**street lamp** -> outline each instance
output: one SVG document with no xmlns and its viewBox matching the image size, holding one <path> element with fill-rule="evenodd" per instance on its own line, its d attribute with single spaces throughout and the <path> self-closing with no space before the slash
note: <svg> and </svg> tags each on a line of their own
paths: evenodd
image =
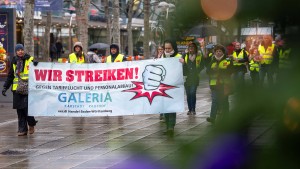
<svg viewBox="0 0 300 169">
<path fill-rule="evenodd" d="M 263 22 L 258 18 L 254 19 L 252 22 L 256 23 L 255 24 L 256 32 L 256 37 L 258 35 L 258 31 L 259 25 L 260 24 Z"/>
<path fill-rule="evenodd" d="M 273 38 L 274 31 L 274 29 L 273 31 L 275 23 L 273 22 L 269 22 L 268 25 L 270 26 L 271 30 L 271 35 Z"/>
<path fill-rule="evenodd" d="M 168 18 L 168 14 L 169 12 L 173 12 L 175 9 L 175 5 L 173 4 L 162 1 L 162 3 L 161 1 L 158 5 L 158 8 L 161 9 L 161 10 L 166 12 L 166 20 Z"/>
<path fill-rule="evenodd" d="M 173 12 L 175 9 L 175 5 L 171 3 L 168 3 L 164 1 L 161 2 L 159 2 L 157 6 L 159 11 L 158 14 L 163 13 L 165 13 L 166 17 L 167 18 L 163 19 L 165 21 L 162 21 L 163 25 L 162 23 L 163 30 L 166 30 L 165 37 L 171 36 L 170 35 L 171 33 L 170 26 L 167 25 L 171 22 L 168 18 L 168 16 L 169 12 Z"/>
</svg>

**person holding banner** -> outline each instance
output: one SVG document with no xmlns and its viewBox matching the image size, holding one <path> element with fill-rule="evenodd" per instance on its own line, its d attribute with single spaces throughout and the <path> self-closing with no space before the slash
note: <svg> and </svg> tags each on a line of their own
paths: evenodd
<svg viewBox="0 0 300 169">
<path fill-rule="evenodd" d="M 164 43 L 164 50 L 163 58 L 174 57 L 180 58 L 179 60 L 182 64 L 184 61 L 184 59 L 182 59 L 182 55 L 178 53 L 178 50 L 176 42 L 170 40 L 166 40 Z M 172 113 L 166 113 L 164 114 L 165 118 L 166 128 L 167 129 L 165 133 L 166 134 L 170 136 L 173 136 L 174 134 L 174 129 L 176 122 L 176 112 Z"/>
<path fill-rule="evenodd" d="M 155 59 L 163 58 L 164 51 L 164 47 L 162 45 L 158 45 L 156 50 L 156 54 L 154 58 Z M 162 120 L 164 120 L 164 114 L 162 113 L 160 113 L 159 119 Z"/>
<path fill-rule="evenodd" d="M 69 55 L 69 57 L 68 62 L 71 63 L 77 63 L 79 64 L 86 63 L 86 59 L 85 56 L 83 52 L 83 47 L 81 42 L 77 42 L 75 43 L 73 48 L 74 52 Z"/>
<path fill-rule="evenodd" d="M 106 63 L 118 62 L 122 62 L 126 61 L 126 57 L 123 55 L 119 53 L 119 46 L 116 44 L 111 44 L 110 47 L 110 54 L 106 59 Z"/>
<path fill-rule="evenodd" d="M 144 90 L 157 90 L 159 87 L 161 82 L 164 78 L 165 74 L 165 70 L 160 66 L 154 65 L 148 65 L 145 72 L 143 74 Z M 164 48 L 165 50 L 162 57 L 160 58 L 164 58 L 175 57 L 179 58 L 179 62 L 183 63 L 184 61 L 181 54 L 178 53 L 178 50 L 177 45 L 174 41 L 166 40 L 164 43 Z M 168 113 L 164 113 L 164 114 L 166 126 L 166 131 L 163 133 L 165 134 L 172 137 L 174 134 L 174 129 L 176 122 L 176 112 L 175 112 Z"/>
<path fill-rule="evenodd" d="M 34 65 L 37 65 L 38 62 L 32 60 L 35 58 L 26 53 L 24 53 L 24 46 L 21 44 L 17 44 L 15 47 L 16 56 L 13 57 L 12 60 L 9 73 L 3 87 L 2 94 L 4 96 L 6 96 L 6 92 L 11 86 L 12 84 L 13 100 L 13 109 L 17 109 L 18 121 L 18 136 L 25 136 L 29 131 L 29 134 L 33 134 L 35 130 L 34 128 L 37 122 L 33 116 L 28 116 L 28 94 L 25 93 L 27 92 L 21 93 L 17 91 L 19 85 L 20 85 L 19 81 L 28 81 L 29 65 L 30 62 L 34 62 Z M 28 89 L 28 84 L 27 87 Z"/>
</svg>

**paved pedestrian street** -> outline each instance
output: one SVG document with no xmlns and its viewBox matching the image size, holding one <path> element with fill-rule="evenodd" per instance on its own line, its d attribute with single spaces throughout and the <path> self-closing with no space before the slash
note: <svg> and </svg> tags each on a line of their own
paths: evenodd
<svg viewBox="0 0 300 169">
<path fill-rule="evenodd" d="M 155 164 L 167 166 L 159 168 L 190 168 L 187 166 L 193 163 L 193 158 L 199 149 L 206 147 L 212 135 L 210 134 L 214 127 L 205 120 L 209 116 L 210 104 L 210 91 L 208 85 L 207 80 L 202 80 L 197 92 L 197 106 L 196 110 L 197 114 L 188 116 L 185 112 L 178 113 L 174 136 L 173 138 L 163 134 L 165 127 L 165 123 L 159 120 L 159 114 L 129 116 L 76 118 L 72 117 L 35 117 L 38 121 L 35 133 L 31 135 L 23 136 L 17 136 L 17 117 L 16 110 L 12 110 L 12 103 L 9 101 L 3 101 L 2 95 L 0 106 L 0 128 L 1 132 L 0 143 L 0 168 L 39 169 L 88 169 L 123 168 L 130 159 L 145 157 L 144 159 L 150 163 L 153 160 Z M 249 144 L 266 144 L 265 140 L 272 135 L 272 121 L 268 121 L 258 118 L 249 133 Z"/>
</svg>

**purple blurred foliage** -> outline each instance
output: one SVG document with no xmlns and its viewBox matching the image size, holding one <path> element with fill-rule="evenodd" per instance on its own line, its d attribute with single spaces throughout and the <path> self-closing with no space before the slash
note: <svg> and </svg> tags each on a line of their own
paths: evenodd
<svg viewBox="0 0 300 169">
<path fill-rule="evenodd" d="M 195 163 L 193 164 L 191 168 L 194 169 L 232 169 L 243 168 L 246 164 L 246 162 L 249 156 L 249 153 L 247 149 L 247 139 L 244 137 L 240 135 L 236 134 L 224 134 L 226 135 L 221 135 L 215 138 L 202 153 L 195 157 Z"/>
</svg>

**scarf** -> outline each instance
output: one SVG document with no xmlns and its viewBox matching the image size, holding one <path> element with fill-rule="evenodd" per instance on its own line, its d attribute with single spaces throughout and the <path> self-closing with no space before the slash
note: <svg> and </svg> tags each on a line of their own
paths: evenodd
<svg viewBox="0 0 300 169">
<path fill-rule="evenodd" d="M 23 72 L 24 68 L 24 60 L 25 60 L 24 56 L 22 57 L 17 57 L 16 72 L 17 75 L 20 76 L 20 73 Z"/>
<path fill-rule="evenodd" d="M 165 52 L 165 55 L 167 58 L 174 54 L 175 51 L 174 50 L 169 53 Z"/>
<path fill-rule="evenodd" d="M 218 62 L 219 61 L 225 56 L 223 55 L 219 57 L 218 58 L 215 54 L 215 58 Z"/>
<path fill-rule="evenodd" d="M 196 56 L 195 54 L 190 54 L 189 56 L 189 60 L 193 62 L 195 60 Z"/>
</svg>

